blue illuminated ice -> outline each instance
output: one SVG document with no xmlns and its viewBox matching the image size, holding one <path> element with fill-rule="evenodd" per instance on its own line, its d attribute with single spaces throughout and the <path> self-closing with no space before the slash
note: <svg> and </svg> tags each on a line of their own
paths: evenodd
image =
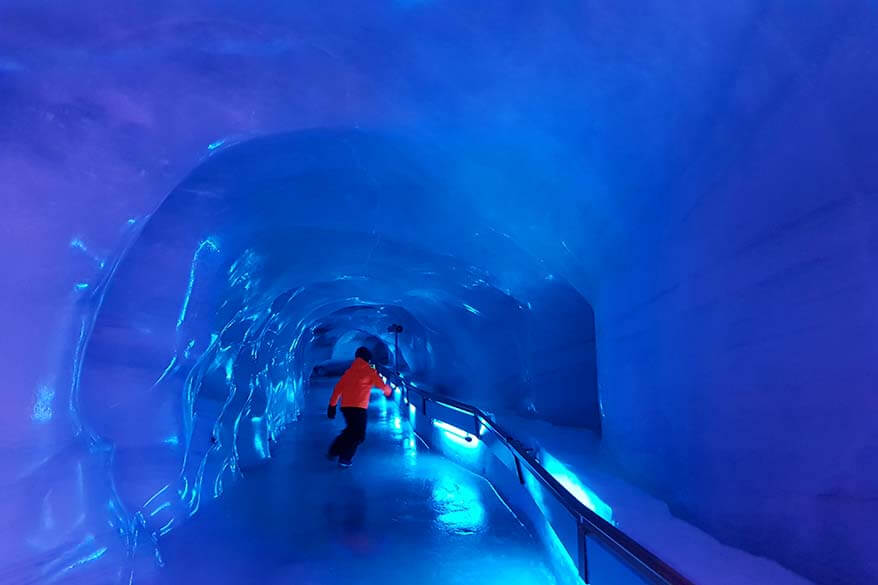
<svg viewBox="0 0 878 585">
<path fill-rule="evenodd" d="M 324 384 L 311 388 L 302 418 L 281 435 L 269 465 L 246 472 L 245 478 L 227 490 L 222 499 L 205 504 L 196 517 L 162 541 L 161 552 L 165 565 L 156 578 L 166 585 L 184 585 L 195 580 L 222 585 L 246 582 L 322 585 L 350 584 L 377 585 L 400 582 L 451 585 L 550 585 L 556 582 L 538 542 L 500 500 L 485 480 L 424 447 L 399 415 L 400 405 L 373 394 L 366 442 L 361 447 L 351 469 L 341 469 L 325 459 L 325 450 L 342 423 L 325 419 L 325 405 L 332 387 Z"/>
<path fill-rule="evenodd" d="M 283 490 L 268 481 L 254 498 L 232 497 L 281 458 L 267 459 L 270 443 L 310 426 L 302 400 L 311 368 L 358 342 L 389 345 L 386 326 L 401 322 L 407 331 L 393 355 L 413 382 L 477 406 L 562 426 L 597 430 L 618 474 L 654 494 L 652 506 L 633 505 L 582 458 L 585 442 L 542 443 L 560 480 L 624 529 L 680 567 L 689 541 L 669 538 L 671 510 L 731 546 L 711 549 L 732 559 L 729 548 L 763 556 L 819 582 L 878 583 L 874 530 L 878 522 L 878 435 L 874 434 L 878 271 L 878 115 L 878 13 L 873 0 L 836 2 L 436 1 L 234 3 L 209 0 L 141 2 L 0 2 L 0 365 L 4 374 L 0 423 L 0 580 L 96 584 L 158 581 L 155 553 L 188 529 L 194 541 L 215 535 L 191 529 L 210 509 L 232 511 Z M 434 499 L 471 501 L 473 492 L 441 489 Z M 401 461 L 422 460 L 411 439 L 402 438 Z M 451 509 L 448 517 L 470 527 L 479 515 Z M 475 459 L 482 436 L 455 446 Z M 724 572 L 742 584 L 746 560 Z M 404 405 L 397 434 L 411 416 Z"/>
</svg>

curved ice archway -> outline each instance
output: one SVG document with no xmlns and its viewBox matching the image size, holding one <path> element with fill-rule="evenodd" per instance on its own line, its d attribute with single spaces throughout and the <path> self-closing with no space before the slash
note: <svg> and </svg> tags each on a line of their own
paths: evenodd
<svg viewBox="0 0 878 585">
<path fill-rule="evenodd" d="M 197 511 L 205 497 L 220 497 L 226 483 L 268 455 L 268 446 L 285 425 L 294 422 L 311 366 L 308 353 L 314 327 L 351 308 L 379 308 L 377 317 L 358 310 L 347 328 L 367 327 L 390 343 L 387 325 L 399 320 L 406 329 L 401 349 L 415 368 L 408 374 L 449 394 L 480 403 L 484 407 L 547 417 L 555 422 L 600 427 L 595 376 L 593 314 L 587 302 L 559 276 L 547 274 L 533 258 L 487 227 L 476 213 L 446 195 L 438 152 L 397 138 L 355 131 L 316 130 L 256 139 L 223 149 L 210 157 L 168 196 L 123 255 L 101 295 L 102 300 L 84 355 L 74 408 L 95 442 L 112 453 L 108 479 L 133 531 L 127 541 L 161 538 Z M 575 369 L 575 396 L 558 382 Z M 135 464 L 157 450 L 164 452 L 148 469 Z"/>
<path fill-rule="evenodd" d="M 2 357 L 8 377 L 0 432 L 10 495 L 1 503 L 8 528 L 1 551 L 11 559 L 53 559 L 56 566 L 104 565 L 114 573 L 118 558 L 88 537 L 108 527 L 129 533 L 105 473 L 105 446 L 71 438 L 81 427 L 68 392 L 100 286 L 114 266 L 113 250 L 121 249 L 163 197 L 206 152 L 220 151 L 225 139 L 324 126 L 392 129 L 453 154 L 457 162 L 448 178 L 459 193 L 479 193 L 473 203 L 494 227 L 594 301 L 606 443 L 627 475 L 668 501 L 676 512 L 731 544 L 776 560 L 818 581 L 875 581 L 872 527 L 877 523 L 874 425 L 876 253 L 876 70 L 874 2 L 786 3 L 549 2 L 508 9 L 508 2 L 453 2 L 321 3 L 304 12 L 284 2 L 253 6 L 198 2 L 36 4 L 28 0 L 10 0 L 1 6 L 0 90 L 4 224 L 2 311 L 7 330 Z M 171 273 L 174 290 L 186 288 L 187 271 Z"/>
</svg>

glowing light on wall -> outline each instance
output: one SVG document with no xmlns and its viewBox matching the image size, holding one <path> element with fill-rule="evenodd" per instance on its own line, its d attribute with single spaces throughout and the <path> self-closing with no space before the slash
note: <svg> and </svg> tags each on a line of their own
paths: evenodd
<svg viewBox="0 0 878 585">
<path fill-rule="evenodd" d="M 466 303 L 463 303 L 462 305 L 464 309 L 476 316 L 481 316 L 481 312 L 477 309 L 470 305 Z"/>
<path fill-rule="evenodd" d="M 252 417 L 253 428 L 255 429 L 254 436 L 254 447 L 259 456 L 265 458 L 269 458 L 269 453 L 267 449 L 261 433 L 262 417 Z"/>
<path fill-rule="evenodd" d="M 559 461 L 548 453 L 543 453 L 542 462 L 545 469 L 581 503 L 607 521 L 613 523 L 613 515 L 612 508 L 600 499 L 600 497 L 582 483 L 578 477 Z"/>
<path fill-rule="evenodd" d="M 552 525 L 552 518 L 551 513 L 545 502 L 542 484 L 528 471 L 524 470 L 525 487 L 545 519 L 543 522 L 539 522 L 537 528 L 541 533 L 548 552 L 557 567 L 562 567 L 563 571 L 573 577 L 572 582 L 581 582 L 578 577 L 578 569 L 573 559 L 558 536 Z"/>
<path fill-rule="evenodd" d="M 108 549 L 107 545 L 99 548 L 92 553 L 85 556 L 69 565 L 63 572 L 67 572 L 82 566 L 86 564 L 97 560 L 104 556 Z"/>
<path fill-rule="evenodd" d="M 171 518 L 163 527 L 159 529 L 159 533 L 161 537 L 167 534 L 172 528 L 175 522 L 175 518 Z"/>
<path fill-rule="evenodd" d="M 450 409 L 463 414 L 469 415 L 473 414 L 471 412 L 454 406 L 446 403 L 444 402 L 437 401 L 437 404 L 439 404 L 446 408 Z"/>
<path fill-rule="evenodd" d="M 161 512 L 162 511 L 171 507 L 171 502 L 165 502 L 150 513 L 150 517 L 155 516 Z"/>
<path fill-rule="evenodd" d="M 554 496 L 546 494 L 543 485 L 527 470 L 523 470 L 524 484 L 526 489 L 543 516 L 545 521 L 538 521 L 536 528 L 540 531 L 544 543 L 551 558 L 556 567 L 561 569 L 561 572 L 569 574 L 571 579 L 563 582 L 581 582 L 578 577 L 578 569 L 570 553 L 564 545 L 553 527 L 553 521 L 558 521 L 552 514 L 552 508 L 547 505 L 546 499 Z"/>
<path fill-rule="evenodd" d="M 443 431 L 445 437 L 457 444 L 469 448 L 478 448 L 480 443 L 478 439 L 465 431 L 453 425 L 434 419 L 433 421 L 433 425 Z"/>
<path fill-rule="evenodd" d="M 233 376 L 234 364 L 234 358 L 229 358 L 226 363 L 225 368 L 226 380 L 231 381 Z"/>
<path fill-rule="evenodd" d="M 415 405 L 409 402 L 408 407 L 408 419 L 409 425 L 413 431 L 417 428 L 417 409 Z"/>
</svg>

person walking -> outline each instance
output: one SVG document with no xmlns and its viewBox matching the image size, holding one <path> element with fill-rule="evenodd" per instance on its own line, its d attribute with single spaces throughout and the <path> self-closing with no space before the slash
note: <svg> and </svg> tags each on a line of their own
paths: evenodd
<svg viewBox="0 0 878 585">
<path fill-rule="evenodd" d="M 334 419 L 339 401 L 346 426 L 331 444 L 327 455 L 330 460 L 338 459 L 340 467 L 350 467 L 358 447 L 365 439 L 368 406 L 372 388 L 380 388 L 386 397 L 390 397 L 392 391 L 371 364 L 372 356 L 370 351 L 364 347 L 356 349 L 354 361 L 334 387 L 327 410 L 328 419 Z"/>
</svg>

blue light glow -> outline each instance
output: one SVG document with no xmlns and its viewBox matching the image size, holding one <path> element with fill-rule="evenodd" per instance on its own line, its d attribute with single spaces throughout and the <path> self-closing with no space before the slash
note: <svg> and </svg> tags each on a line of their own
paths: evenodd
<svg viewBox="0 0 878 585">
<path fill-rule="evenodd" d="M 578 575 L 578 570 L 572 558 L 558 536 L 552 525 L 552 519 L 551 511 L 546 505 L 542 485 L 529 471 L 524 470 L 525 487 L 545 519 L 537 528 L 541 530 L 542 536 L 550 554 L 557 566 L 562 567 L 571 575 Z"/>
<path fill-rule="evenodd" d="M 437 400 L 437 404 L 439 404 L 446 408 L 453 410 L 460 413 L 468 415 L 472 415 L 473 413 L 471 412 L 454 406 Z"/>
<path fill-rule="evenodd" d="M 150 516 L 155 516 L 161 512 L 162 511 L 171 507 L 171 502 L 165 502 L 150 513 Z"/>
<path fill-rule="evenodd" d="M 257 453 L 260 457 L 267 458 L 270 456 L 261 433 L 262 417 L 253 417 L 252 422 L 254 429 L 254 447 Z"/>
<path fill-rule="evenodd" d="M 467 310 L 469 312 L 477 316 L 481 316 L 481 312 L 477 309 L 470 305 L 466 303 L 463 303 L 463 308 Z"/>
<path fill-rule="evenodd" d="M 167 534 L 172 528 L 175 522 L 175 518 L 171 518 L 159 531 L 160 536 L 163 536 Z"/>
<path fill-rule="evenodd" d="M 74 290 L 81 291 L 85 290 L 89 288 L 89 284 L 87 283 L 76 283 L 74 286 Z"/>
<path fill-rule="evenodd" d="M 545 469 L 579 501 L 589 509 L 597 514 L 606 521 L 613 523 L 613 515 L 612 508 L 604 502 L 590 489 L 583 484 L 578 477 L 559 461 L 555 458 L 547 453 L 543 453 L 542 462 Z"/>
<path fill-rule="evenodd" d="M 144 504 L 144 508 L 149 506 L 149 504 L 153 501 L 160 495 L 166 491 L 169 487 L 167 484 L 161 488 L 147 500 Z"/>
<path fill-rule="evenodd" d="M 108 549 L 108 547 L 104 546 L 99 548 L 92 553 L 76 561 L 68 566 L 64 571 L 69 571 L 75 569 L 88 563 L 99 559 L 104 556 Z"/>
<path fill-rule="evenodd" d="M 433 425 L 441 429 L 458 437 L 466 439 L 471 436 L 467 432 L 455 426 L 436 419 L 433 420 Z"/>
<path fill-rule="evenodd" d="M 434 419 L 432 424 L 443 431 L 446 438 L 459 445 L 470 449 L 479 447 L 480 441 L 475 437 L 461 429 L 453 425 Z"/>
<path fill-rule="evenodd" d="M 168 365 L 158 379 L 154 382 L 154 386 L 162 382 L 167 375 L 171 373 L 175 365 L 177 360 L 177 355 L 173 355 Z"/>
<path fill-rule="evenodd" d="M 215 141 L 208 145 L 208 150 L 211 151 L 215 150 L 220 147 L 225 143 L 225 139 L 220 139 L 216 141 Z"/>
<path fill-rule="evenodd" d="M 223 464 L 220 470 L 215 479 L 214 484 L 213 497 L 214 499 L 218 498 L 222 495 L 224 487 L 223 486 L 223 478 L 225 473 L 229 468 L 230 463 L 227 459 Z"/>
</svg>

